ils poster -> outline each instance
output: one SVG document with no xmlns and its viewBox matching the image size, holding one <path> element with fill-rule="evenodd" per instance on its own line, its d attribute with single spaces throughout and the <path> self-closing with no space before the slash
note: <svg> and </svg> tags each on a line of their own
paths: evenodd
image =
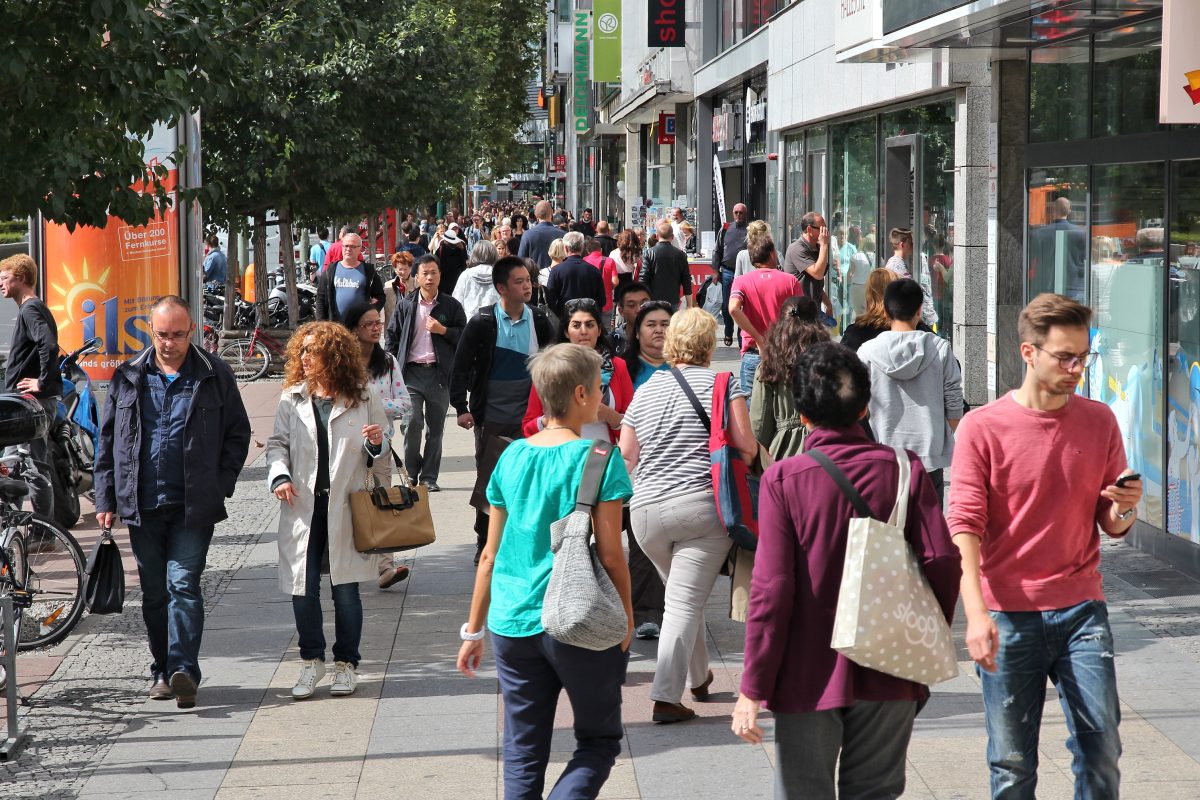
<svg viewBox="0 0 1200 800">
<path fill-rule="evenodd" d="M 78 226 L 73 232 L 61 225 L 46 223 L 44 230 L 45 276 L 42 296 L 57 321 L 60 348 L 68 353 L 95 336 L 104 342 L 99 352 L 79 361 L 94 381 L 109 381 L 115 368 L 152 345 L 148 315 L 150 306 L 163 294 L 179 294 L 179 216 L 174 207 L 143 226 L 132 226 L 112 216 L 105 228 Z M 174 148 L 174 129 L 164 129 L 147 140 L 146 155 L 149 164 L 164 163 Z M 168 192 L 174 192 L 179 171 L 172 168 L 165 182 Z"/>
</svg>

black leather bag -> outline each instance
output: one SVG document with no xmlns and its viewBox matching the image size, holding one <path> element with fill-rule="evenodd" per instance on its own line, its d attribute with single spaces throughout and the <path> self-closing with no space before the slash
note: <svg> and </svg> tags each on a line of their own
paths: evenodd
<svg viewBox="0 0 1200 800">
<path fill-rule="evenodd" d="M 89 556 L 86 567 L 85 588 L 85 601 L 88 612 L 92 614 L 118 614 L 122 612 L 125 595 L 124 569 L 119 548 L 112 535 L 110 530 L 104 530 Z"/>
</svg>

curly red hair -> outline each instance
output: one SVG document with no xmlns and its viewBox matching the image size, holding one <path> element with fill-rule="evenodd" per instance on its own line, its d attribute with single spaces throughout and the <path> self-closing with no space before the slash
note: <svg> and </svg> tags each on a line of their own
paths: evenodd
<svg viewBox="0 0 1200 800">
<path fill-rule="evenodd" d="M 286 364 L 283 384 L 285 388 L 306 382 L 311 390 L 316 383 L 338 392 L 351 408 L 367 398 L 367 376 L 362 360 L 360 343 L 350 331 L 340 324 L 326 321 L 303 324 L 289 340 L 286 350 Z M 317 356 L 310 364 L 310 371 L 306 373 L 300 361 L 307 341 L 311 337 L 313 341 L 308 354 Z"/>
</svg>

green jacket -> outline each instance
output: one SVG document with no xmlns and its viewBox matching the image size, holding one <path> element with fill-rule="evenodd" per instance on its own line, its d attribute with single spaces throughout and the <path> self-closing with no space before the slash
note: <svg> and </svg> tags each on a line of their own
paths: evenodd
<svg viewBox="0 0 1200 800">
<path fill-rule="evenodd" d="M 751 399 L 750 418 L 753 433 L 757 441 L 764 446 L 776 461 L 800 454 L 807 434 L 795 408 L 793 396 L 790 387 L 764 383 L 756 376 Z"/>
</svg>

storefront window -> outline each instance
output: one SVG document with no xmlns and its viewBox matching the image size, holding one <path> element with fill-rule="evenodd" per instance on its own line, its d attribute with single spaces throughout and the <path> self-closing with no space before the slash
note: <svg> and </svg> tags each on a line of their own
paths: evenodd
<svg viewBox="0 0 1200 800">
<path fill-rule="evenodd" d="M 1172 217 L 1170 221 L 1170 297 L 1167 372 L 1167 433 L 1168 441 L 1166 530 L 1200 544 L 1200 160 L 1173 163 L 1171 174 Z"/>
<path fill-rule="evenodd" d="M 780 243 L 781 249 L 785 249 L 787 244 L 799 237 L 802 232 L 800 228 L 800 220 L 804 213 L 804 137 L 802 133 L 798 135 L 788 136 L 785 141 L 786 164 L 785 187 L 785 213 L 784 228 L 786 241 Z"/>
<path fill-rule="evenodd" d="M 721 24 L 719 34 L 719 51 L 723 52 L 764 26 L 771 16 L 793 0 L 721 0 L 720 5 Z"/>
<path fill-rule="evenodd" d="M 1085 301 L 1085 278 L 1088 262 L 1087 216 L 1087 166 L 1038 169 L 1030 172 L 1028 207 L 1028 295 L 1030 299 L 1043 292 L 1062 294 L 1081 302 Z"/>
<path fill-rule="evenodd" d="M 1143 476 L 1144 498 L 1139 507 L 1139 518 L 1152 525 L 1163 528 L 1163 432 L 1162 407 L 1164 354 L 1160 346 L 1163 314 L 1164 230 L 1164 163 L 1106 165 L 1094 167 L 1091 239 L 1091 306 L 1095 310 L 1093 346 L 1100 356 L 1089 372 L 1088 389 L 1090 396 L 1111 406 L 1122 431 L 1129 466 Z"/>
<path fill-rule="evenodd" d="M 1088 136 L 1088 120 L 1089 43 L 1086 38 L 1079 43 L 1033 49 L 1030 56 L 1030 121 L 1029 136 L 1031 143 L 1079 140 Z"/>
<path fill-rule="evenodd" d="M 839 306 L 842 329 L 865 309 L 865 286 L 868 273 L 879 263 L 877 259 L 878 233 L 877 229 L 878 197 L 876 119 L 872 118 L 830 127 L 831 215 L 829 221 L 831 235 L 838 241 L 837 261 L 838 273 L 833 289 L 835 304 Z"/>
<path fill-rule="evenodd" d="M 1158 122 L 1159 96 L 1156 90 L 1160 77 L 1160 48 L 1162 40 L 1162 20 L 1157 19 L 1133 26 L 1124 27 L 1098 34 L 1095 38 L 1095 52 L 1093 106 L 1093 137 L 1102 137 L 1150 132 L 1162 129 Z"/>
</svg>

